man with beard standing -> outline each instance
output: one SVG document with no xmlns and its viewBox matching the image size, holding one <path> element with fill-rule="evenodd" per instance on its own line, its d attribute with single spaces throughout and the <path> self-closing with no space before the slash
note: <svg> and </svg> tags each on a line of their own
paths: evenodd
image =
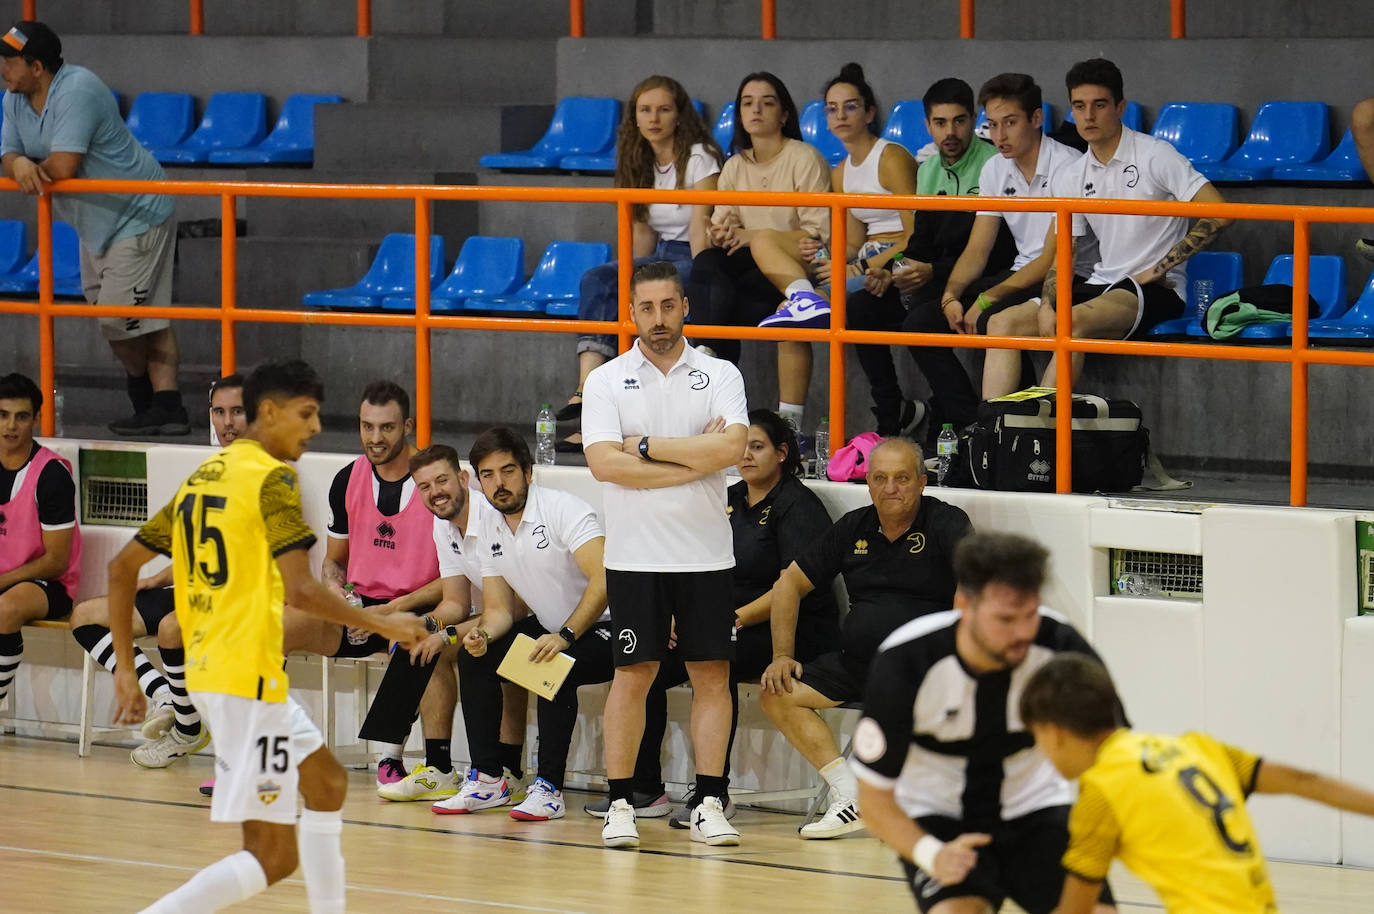
<svg viewBox="0 0 1374 914">
<path fill-rule="evenodd" d="M 733 536 L 726 512 L 724 469 L 738 462 L 744 450 L 749 422 L 742 378 L 736 366 L 687 347 L 681 331 L 689 311 L 680 276 L 671 262 L 652 262 L 634 271 L 629 290 L 639 340 L 629 351 L 593 371 L 584 386 L 582 429 L 588 465 L 596 479 L 604 483 L 605 561 L 616 669 L 605 711 L 606 766 L 611 804 L 602 833 L 605 846 L 635 848 L 639 845 L 632 794 L 635 759 L 644 727 L 645 699 L 674 633 L 693 688 L 691 724 L 699 803 L 689 827 L 692 840 L 714 845 L 739 844 L 739 834 L 724 817 L 725 759 L 731 716 L 729 665 L 734 656 Z"/>
</svg>

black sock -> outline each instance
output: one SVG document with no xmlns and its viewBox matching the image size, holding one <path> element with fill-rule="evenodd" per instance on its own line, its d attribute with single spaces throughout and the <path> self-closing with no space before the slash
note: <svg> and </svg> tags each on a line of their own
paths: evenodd
<svg viewBox="0 0 1374 914">
<path fill-rule="evenodd" d="M 609 781 L 609 798 L 612 803 L 619 799 L 622 799 L 633 805 L 633 778 L 611 778 Z"/>
<path fill-rule="evenodd" d="M 152 398 L 154 406 L 166 412 L 176 413 L 184 409 L 179 389 L 172 390 L 154 392 Z"/>
<path fill-rule="evenodd" d="M 126 389 L 131 402 L 136 413 L 145 412 L 153 406 L 154 393 L 151 381 L 148 374 L 140 376 L 126 375 Z"/>
<path fill-rule="evenodd" d="M 522 779 L 524 775 L 523 768 L 523 744 L 514 744 L 499 742 L 500 755 L 503 766 L 517 779 Z"/>
<path fill-rule="evenodd" d="M 695 797 L 699 803 L 703 797 L 716 797 L 724 806 L 728 801 L 728 786 L 727 779 L 723 776 L 709 776 L 698 773 L 696 779 Z"/>
<path fill-rule="evenodd" d="M 452 767 L 450 739 L 425 739 L 425 749 L 426 765 L 445 773 L 451 773 Z"/>
</svg>

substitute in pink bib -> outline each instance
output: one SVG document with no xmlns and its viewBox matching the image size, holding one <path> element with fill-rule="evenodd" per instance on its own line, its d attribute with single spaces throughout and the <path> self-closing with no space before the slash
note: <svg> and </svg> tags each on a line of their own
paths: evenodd
<svg viewBox="0 0 1374 914">
<path fill-rule="evenodd" d="M 44 468 L 51 461 L 57 461 L 71 473 L 70 463 L 48 448 L 40 446 L 28 464 L 18 476 L 9 502 L 0 509 L 0 574 L 16 568 L 39 557 L 44 550 L 37 498 L 37 482 Z M 76 597 L 80 579 L 81 533 L 78 525 L 73 528 L 73 538 L 66 570 L 57 580 L 71 598 Z"/>
<path fill-rule="evenodd" d="M 385 516 L 377 509 L 373 466 L 365 455 L 358 458 L 351 467 L 345 498 L 349 525 L 348 578 L 361 596 L 386 601 L 416 590 L 440 576 L 432 537 L 433 517 L 420 498 L 415 497 L 413 483 L 407 480 L 400 511 L 392 516 Z"/>
</svg>

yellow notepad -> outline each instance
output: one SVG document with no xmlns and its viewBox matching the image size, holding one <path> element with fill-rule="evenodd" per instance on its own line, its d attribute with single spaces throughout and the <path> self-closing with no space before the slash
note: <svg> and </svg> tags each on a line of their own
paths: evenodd
<svg viewBox="0 0 1374 914">
<path fill-rule="evenodd" d="M 523 633 L 517 635 L 497 671 L 500 676 L 521 686 L 530 692 L 549 700 L 553 699 L 566 679 L 575 661 L 573 657 L 561 652 L 548 662 L 533 662 L 528 659 L 535 648 L 536 640 Z"/>
</svg>

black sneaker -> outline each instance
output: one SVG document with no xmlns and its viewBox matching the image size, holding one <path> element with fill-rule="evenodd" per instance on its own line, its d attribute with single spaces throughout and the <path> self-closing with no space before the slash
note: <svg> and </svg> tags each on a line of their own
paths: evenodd
<svg viewBox="0 0 1374 914">
<path fill-rule="evenodd" d="M 155 405 L 147 410 L 138 412 L 131 416 L 108 423 L 109 431 L 122 436 L 147 436 L 168 435 L 175 436 L 186 435 L 190 433 L 189 417 L 184 407 L 179 407 L 175 410 L 166 410 Z"/>
<path fill-rule="evenodd" d="M 654 794 L 636 790 L 631 793 L 636 818 L 658 818 L 668 815 L 672 810 L 672 806 L 665 792 Z M 584 805 L 584 813 L 594 817 L 605 818 L 609 812 L 610 802 L 608 795 Z"/>
<path fill-rule="evenodd" d="M 900 437 L 908 437 L 918 441 L 917 432 L 928 417 L 929 409 L 922 400 L 903 400 L 900 411 L 894 422 L 890 422 L 880 415 L 876 406 L 870 408 L 878 420 L 877 433 L 883 438 Z"/>
</svg>

